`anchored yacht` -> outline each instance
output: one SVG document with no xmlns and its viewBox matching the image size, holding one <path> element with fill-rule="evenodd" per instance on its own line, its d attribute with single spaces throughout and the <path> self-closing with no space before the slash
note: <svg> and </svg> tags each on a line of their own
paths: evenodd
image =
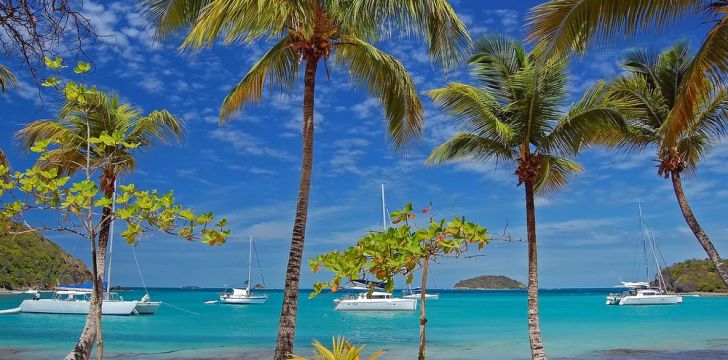
<svg viewBox="0 0 728 360">
<path fill-rule="evenodd" d="M 253 239 L 251 234 L 249 242 L 248 280 L 246 282 L 247 285 L 245 289 L 237 288 L 233 288 L 231 292 L 224 292 L 220 294 L 219 301 L 225 304 L 262 304 L 266 302 L 268 298 L 268 294 L 254 294 L 251 290 L 250 284 L 252 268 Z"/>
</svg>

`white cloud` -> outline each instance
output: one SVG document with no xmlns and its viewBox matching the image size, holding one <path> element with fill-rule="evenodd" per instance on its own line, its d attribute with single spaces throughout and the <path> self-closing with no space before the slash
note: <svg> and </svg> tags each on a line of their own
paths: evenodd
<svg viewBox="0 0 728 360">
<path fill-rule="evenodd" d="M 270 157 L 286 161 L 292 161 L 296 159 L 293 156 L 287 152 L 279 149 L 275 149 L 267 146 L 263 140 L 254 136 L 239 130 L 226 127 L 221 127 L 210 132 L 210 138 L 218 140 L 232 145 L 234 149 L 245 154 Z"/>
</svg>

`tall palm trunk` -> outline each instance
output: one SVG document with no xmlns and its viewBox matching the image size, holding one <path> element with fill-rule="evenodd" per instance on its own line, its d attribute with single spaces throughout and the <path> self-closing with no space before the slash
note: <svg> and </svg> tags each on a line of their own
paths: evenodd
<svg viewBox="0 0 728 360">
<path fill-rule="evenodd" d="M 702 228 L 695 217 L 689 205 L 682 187 L 680 173 L 678 172 L 672 172 L 671 177 L 674 190 L 677 200 L 683 215 L 688 225 L 698 241 L 704 249 L 715 266 L 724 284 L 728 287 L 728 268 L 723 262 L 714 246 L 707 235 Z"/>
<path fill-rule="evenodd" d="M 426 344 L 426 325 L 427 321 L 426 314 L 426 291 L 428 268 L 428 259 L 429 258 L 425 257 L 423 267 L 423 273 L 421 283 L 421 288 L 420 303 L 421 307 L 420 322 L 420 340 L 418 356 L 418 360 L 425 360 Z"/>
<path fill-rule="evenodd" d="M 102 210 L 101 225 L 98 236 L 98 245 L 91 251 L 94 258 L 93 271 L 94 280 L 93 293 L 91 298 L 89 311 L 84 328 L 78 341 L 72 352 L 67 355 L 65 360 L 86 360 L 90 358 L 94 340 L 96 340 L 97 352 L 97 359 L 102 360 L 103 358 L 102 310 L 104 287 L 105 264 L 110 234 L 110 227 L 113 215 L 110 206 Z M 115 190 L 114 182 L 115 180 L 115 173 L 110 169 L 105 169 L 102 176 L 101 183 L 101 187 L 105 197 L 112 198 Z"/>
<path fill-rule="evenodd" d="M 309 198 L 312 171 L 314 132 L 314 103 L 315 83 L 318 57 L 309 57 L 306 62 L 304 85 L 303 114 L 303 149 L 300 181 L 296 213 L 294 223 L 288 263 L 284 287 L 284 293 L 274 358 L 276 360 L 285 360 L 293 355 L 299 286 Z"/>
<path fill-rule="evenodd" d="M 544 350 L 540 327 L 538 293 L 538 272 L 537 247 L 534 196 L 534 186 L 532 180 L 526 180 L 524 184 L 525 186 L 527 221 L 528 255 L 529 260 L 528 271 L 528 329 L 532 360 L 546 360 L 547 358 Z"/>
</svg>

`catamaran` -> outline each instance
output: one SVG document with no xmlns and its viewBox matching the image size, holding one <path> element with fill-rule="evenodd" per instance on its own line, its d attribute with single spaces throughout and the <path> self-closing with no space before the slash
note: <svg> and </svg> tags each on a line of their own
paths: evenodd
<svg viewBox="0 0 728 360">
<path fill-rule="evenodd" d="M 253 249 L 253 238 L 251 234 L 249 242 L 248 278 L 246 289 L 233 288 L 231 293 L 227 292 L 220 293 L 219 301 L 226 304 L 262 304 L 266 302 L 268 298 L 268 294 L 254 294 L 251 290 L 252 257 Z"/>
<path fill-rule="evenodd" d="M 658 259 L 658 248 L 653 234 L 648 228 L 643 220 L 641 205 L 638 205 L 639 211 L 641 237 L 639 245 L 641 245 L 643 250 L 645 270 L 647 281 L 639 282 L 630 282 L 626 281 L 622 282 L 620 287 L 627 288 L 627 291 L 620 293 L 613 293 L 608 295 L 606 301 L 606 305 L 669 305 L 682 303 L 682 296 L 667 293 L 661 265 Z M 650 268 L 648 252 L 651 252 L 655 265 L 657 287 L 651 286 L 650 280 Z"/>
</svg>

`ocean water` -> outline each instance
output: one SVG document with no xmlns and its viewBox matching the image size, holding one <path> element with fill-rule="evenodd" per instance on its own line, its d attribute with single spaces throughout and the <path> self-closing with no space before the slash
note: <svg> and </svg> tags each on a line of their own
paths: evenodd
<svg viewBox="0 0 728 360">
<path fill-rule="evenodd" d="M 682 305 L 627 307 L 608 306 L 603 303 L 610 289 L 566 289 L 541 291 L 541 324 L 546 349 L 551 359 L 647 360 L 660 359 L 728 359 L 728 298 L 686 297 Z M 281 291 L 268 291 L 270 298 L 266 304 L 242 306 L 203 303 L 216 298 L 217 290 L 150 289 L 151 298 L 165 302 L 154 316 L 104 317 L 104 333 L 107 359 L 270 359 L 274 344 L 282 296 Z M 428 357 L 432 359 L 496 360 L 525 359 L 529 357 L 526 316 L 526 294 L 522 291 L 455 291 L 441 290 L 440 300 L 428 302 Z M 333 310 L 333 299 L 341 294 L 323 294 L 311 300 L 305 291 L 300 298 L 296 350 L 303 355 L 310 355 L 312 339 L 328 343 L 333 336 L 343 335 L 356 344 L 367 344 L 366 354 L 381 349 L 386 350 L 383 359 L 403 360 L 416 358 L 418 338 L 418 312 L 396 313 L 340 313 Z M 85 320 L 85 316 L 25 314 L 0 315 L 0 359 L 38 359 L 59 358 L 73 347 Z M 0 296 L 0 309 L 16 307 L 24 296 L 18 295 Z M 139 298 L 143 293 L 137 290 L 120 292 L 125 299 Z"/>
</svg>

